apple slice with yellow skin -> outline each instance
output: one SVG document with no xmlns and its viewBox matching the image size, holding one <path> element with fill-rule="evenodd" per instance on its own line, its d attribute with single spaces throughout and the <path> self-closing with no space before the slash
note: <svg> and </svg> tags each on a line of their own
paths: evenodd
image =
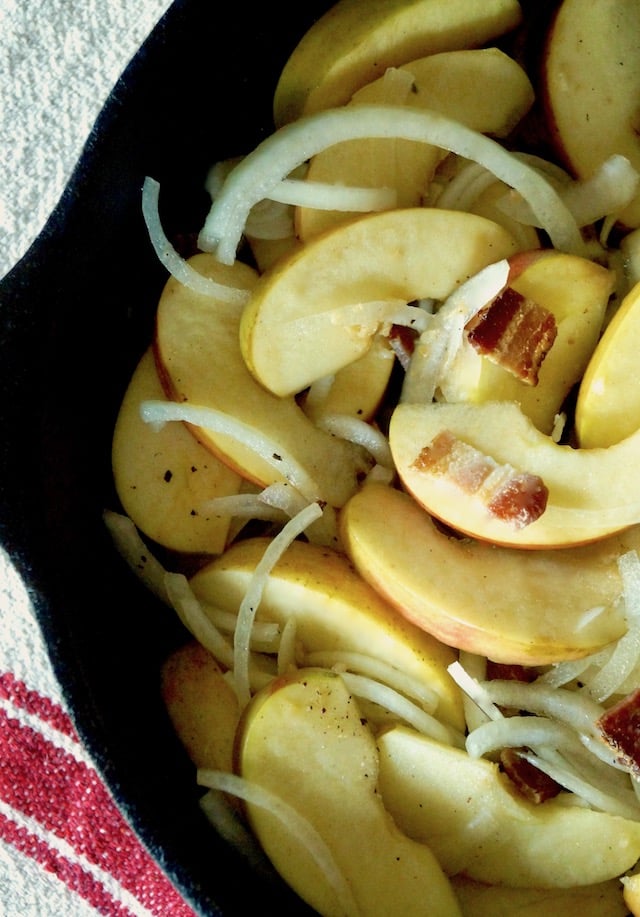
<svg viewBox="0 0 640 917">
<path fill-rule="evenodd" d="M 536 805 L 519 796 L 495 762 L 482 758 L 473 758 L 464 751 L 437 742 L 411 729 L 398 725 L 377 736 L 379 755 L 379 788 L 386 807 L 402 831 L 431 848 L 448 875 L 462 874 L 479 881 L 512 887 L 562 888 L 591 885 L 617 877 L 633 866 L 640 855 L 640 822 L 579 806 L 566 805 L 557 797 Z"/>
<path fill-rule="evenodd" d="M 279 797 L 310 823 L 324 842 L 349 891 L 347 900 L 341 902 L 323 867 L 313 859 L 307 848 L 277 816 L 253 803 L 246 804 L 250 823 L 270 861 L 289 885 L 320 914 L 383 917 L 392 914 L 460 917 L 460 908 L 446 876 L 428 847 L 405 837 L 391 819 L 377 790 L 378 758 L 375 739 L 358 706 L 338 674 L 318 669 L 302 669 L 293 675 L 279 678 L 255 697 L 246 710 L 239 730 L 237 768 L 242 777 Z"/>
<path fill-rule="evenodd" d="M 522 21 L 522 11 L 516 0 L 486 0 L 481 4 L 466 0 L 447 0 L 370 0 L 365 4 L 357 0 L 339 0 L 310 27 L 293 51 L 282 70 L 274 95 L 274 117 L 277 126 L 295 120 L 300 116 L 346 103 L 360 87 L 383 75 L 386 69 L 437 52 L 482 46 L 517 26 Z"/>
<path fill-rule="evenodd" d="M 613 272 L 585 258 L 551 250 L 539 250 L 520 254 L 511 259 L 510 287 L 552 313 L 555 319 L 557 335 L 541 366 L 536 385 L 529 385 L 507 370 L 476 351 L 465 338 L 441 387 L 444 400 L 477 402 L 491 400 L 514 400 L 541 431 L 548 434 L 552 433 L 555 418 L 572 388 L 581 378 L 598 341 L 609 298 L 614 289 L 615 279 Z"/>
<path fill-rule="evenodd" d="M 634 0 L 563 0 L 552 22 L 543 58 L 542 78 L 548 119 L 557 151 L 578 178 L 588 178 L 612 154 L 625 155 L 636 168 L 640 170 L 640 151 L 638 101 L 640 94 L 640 60 L 637 37 L 640 32 L 640 5 Z M 621 222 L 631 228 L 640 225 L 640 193 L 619 216 Z"/>
<path fill-rule="evenodd" d="M 278 398 L 262 387 L 248 371 L 241 354 L 238 339 L 241 308 L 198 294 L 171 278 L 163 291 L 157 311 L 155 349 L 165 390 L 172 400 L 218 410 L 245 424 L 296 462 L 314 483 L 320 497 L 333 506 L 340 506 L 357 487 L 359 478 L 372 464 L 362 449 L 320 430 L 309 420 L 293 398 Z M 284 480 L 284 475 L 258 453 L 229 435 L 198 427 L 196 433 L 201 442 L 244 477 L 261 486 Z M 246 289 L 256 283 L 256 272 L 239 262 L 230 267 L 221 264 L 211 255 L 199 254 L 190 261 L 202 273 L 219 281 L 232 272 L 227 282 Z"/>
<path fill-rule="evenodd" d="M 456 876 L 450 880 L 460 903 L 464 917 L 539 917 L 543 913 L 555 917 L 628 917 L 628 909 L 624 904 L 621 882 L 617 879 L 592 885 L 562 889 L 514 888 L 483 884 L 461 876 Z"/>
<path fill-rule="evenodd" d="M 235 737 L 240 717 L 240 710 L 237 696 L 214 658 L 198 642 L 192 641 L 172 652 L 164 662 L 161 672 L 161 694 L 172 724 L 191 760 L 197 768 L 209 768 L 230 771 L 233 766 L 233 754 Z"/>
<path fill-rule="evenodd" d="M 627 628 L 617 603 L 623 588 L 616 560 L 628 550 L 640 550 L 640 526 L 594 544 L 560 550 L 523 551 L 455 537 L 444 533 L 410 496 L 383 484 L 370 483 L 350 499 L 340 513 L 340 533 L 346 551 L 360 575 L 406 618 L 447 644 L 499 662 L 542 665 L 585 656 L 620 638 Z"/>
<path fill-rule="evenodd" d="M 460 532 L 498 544 L 529 548 L 564 547 L 593 541 L 640 522 L 640 482 L 634 471 L 640 461 L 640 430 L 618 444 L 602 449 L 577 449 L 557 443 L 537 429 L 514 402 L 487 402 L 478 404 L 451 403 L 401 404 L 394 409 L 390 425 L 390 447 L 402 484 L 427 511 Z M 522 527 L 489 511 L 481 492 L 467 493 L 449 474 L 432 472 L 421 467 L 421 456 L 443 432 L 498 466 L 498 472 L 511 470 L 537 476 L 548 490 L 546 508 L 539 518 Z"/>
<path fill-rule="evenodd" d="M 366 354 L 375 335 L 383 331 L 403 304 L 423 298 L 445 299 L 458 285 L 487 265 L 515 253 L 515 243 L 506 230 L 481 217 L 465 213 L 424 208 L 413 208 L 370 214 L 314 238 L 289 258 L 284 258 L 261 277 L 242 313 L 240 340 L 242 354 L 252 374 L 267 389 L 282 397 L 300 392 L 317 379 L 328 376 Z"/>
<path fill-rule="evenodd" d="M 124 511 L 145 535 L 167 548 L 182 552 L 218 554 L 224 549 L 231 518 L 207 511 L 207 504 L 212 498 L 238 493 L 241 477 L 203 446 L 181 424 L 169 424 L 158 431 L 144 422 L 139 413 L 140 404 L 145 400 L 163 398 L 164 394 L 157 372 L 152 352 L 150 348 L 142 357 L 132 376 L 120 406 L 112 441 L 112 466 L 116 490 Z"/>
<path fill-rule="evenodd" d="M 603 334 L 590 360 L 580 386 L 576 406 L 575 424 L 578 441 L 583 448 L 606 447 L 618 442 L 634 433 L 640 426 L 640 387 L 637 381 L 638 354 L 640 350 L 640 283 L 634 286 L 624 299 Z"/>
<path fill-rule="evenodd" d="M 496 48 L 444 52 L 418 59 L 393 70 L 357 91 L 349 104 L 394 104 L 437 111 L 483 133 L 504 137 L 531 107 L 534 99 L 533 88 L 524 70 L 511 58 Z M 396 189 L 398 207 L 420 206 L 438 163 L 447 153 L 437 147 L 402 140 L 364 139 L 337 144 L 312 157 L 307 175 L 308 180 L 364 187 L 387 187 Z M 304 241 L 334 225 L 354 217 L 353 213 L 296 208 L 296 235 Z"/>
<path fill-rule="evenodd" d="M 270 572 L 257 613 L 257 619 L 285 624 L 292 617 L 296 624 L 296 637 L 307 652 L 344 650 L 377 657 L 430 687 L 439 699 L 435 716 L 460 731 L 464 724 L 461 693 L 446 668 L 456 657 L 452 650 L 404 618 L 359 576 L 342 553 L 307 542 L 295 541 L 287 549 Z M 206 565 L 190 579 L 191 587 L 206 611 L 207 605 L 236 613 L 258 564 L 270 542 L 268 538 L 253 538 L 235 543 L 222 555 Z"/>
</svg>

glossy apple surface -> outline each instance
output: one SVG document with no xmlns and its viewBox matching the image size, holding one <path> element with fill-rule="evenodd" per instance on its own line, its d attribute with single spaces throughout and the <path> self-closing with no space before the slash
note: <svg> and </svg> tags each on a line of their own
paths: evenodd
<svg viewBox="0 0 640 917">
<path fill-rule="evenodd" d="M 402 830 L 431 847 L 448 876 L 462 873 L 471 878 L 497 885 L 549 888 L 589 885 L 614 878 L 629 869 L 640 855 L 640 823 L 594 810 L 565 804 L 556 797 L 538 805 L 528 802 L 514 791 L 496 763 L 483 758 L 474 759 L 465 752 L 434 741 L 408 728 L 396 726 L 377 737 L 380 759 L 380 791 L 387 807 Z"/>
<path fill-rule="evenodd" d="M 217 554 L 224 548 L 231 518 L 208 512 L 207 503 L 214 497 L 237 493 L 241 481 L 240 476 L 198 442 L 182 424 L 169 424 L 158 430 L 143 421 L 139 413 L 140 404 L 146 400 L 164 398 L 164 392 L 157 374 L 153 353 L 149 349 L 141 359 L 132 376 L 120 406 L 112 441 L 112 465 L 116 489 L 125 512 L 145 535 L 167 548 L 183 552 Z"/>
<path fill-rule="evenodd" d="M 392 104 L 437 111 L 483 133 L 499 136 L 506 135 L 530 108 L 534 98 L 533 88 L 524 70 L 511 58 L 496 48 L 486 48 L 446 52 L 430 55 L 402 66 L 358 90 L 349 104 Z M 396 139 L 364 139 L 343 142 L 328 148 L 312 158 L 307 175 L 308 180 L 342 184 L 346 186 L 392 188 L 396 190 L 398 207 L 420 206 L 436 168 L 446 152 L 434 146 Z M 304 241 L 338 223 L 354 217 L 352 213 L 298 207 L 295 220 L 297 237 Z"/>
<path fill-rule="evenodd" d="M 347 502 L 340 515 L 340 531 L 347 553 L 361 575 L 408 619 L 438 637 L 442 642 L 497 661 L 536 665 L 587 655 L 622 636 L 626 629 L 624 618 L 616 604 L 623 589 L 616 562 L 623 552 L 640 548 L 640 527 L 591 545 L 557 551 L 524 551 L 446 535 L 411 497 L 388 486 L 371 483 Z"/>
<path fill-rule="evenodd" d="M 547 112 L 557 151 L 578 178 L 587 178 L 613 153 L 626 156 L 636 168 L 640 168 L 640 141 L 638 135 L 638 98 L 640 94 L 640 56 L 638 52 L 638 35 L 640 31 L 640 5 L 634 0 L 563 0 L 553 21 L 543 59 L 543 83 Z M 633 228 L 640 223 L 640 194 L 619 216 L 623 224 Z"/>
<path fill-rule="evenodd" d="M 576 431 L 579 443 L 584 448 L 607 447 L 631 435 L 640 425 L 640 385 L 638 381 L 638 355 L 640 351 L 640 284 L 636 284 L 623 300 L 606 329 L 588 365 L 580 386 L 576 406 Z"/>
<path fill-rule="evenodd" d="M 363 85 L 383 75 L 386 69 L 436 52 L 481 46 L 518 25 L 523 17 L 517 0 L 486 0 L 481 4 L 470 3 L 465 0 L 450 0 L 445 4 L 437 0 L 413 0 L 409 2 L 376 0 L 363 4 L 358 0 L 340 0 L 305 33 L 282 70 L 274 95 L 274 117 L 278 126 L 312 112 L 343 104 Z"/>
<path fill-rule="evenodd" d="M 274 621 L 284 625 L 289 618 L 295 618 L 297 638 L 306 652 L 348 650 L 381 658 L 391 665 L 431 687 L 440 700 L 435 715 L 458 729 L 463 728 L 461 693 L 446 668 L 456 658 L 453 651 L 406 620 L 358 575 L 342 553 L 306 542 L 295 541 L 285 552 L 270 573 L 257 614 L 259 620 Z M 237 612 L 251 578 L 269 543 L 267 538 L 255 538 L 236 543 L 221 556 L 205 566 L 190 579 L 192 588 L 202 604 Z"/>
<path fill-rule="evenodd" d="M 640 522 L 640 483 L 633 471 L 640 461 L 640 431 L 606 449 L 578 449 L 558 444 L 540 432 L 513 402 L 487 402 L 479 404 L 458 404 L 436 403 L 428 405 L 400 404 L 393 412 L 390 428 L 390 444 L 399 475 L 406 488 L 426 510 L 455 529 L 478 539 L 516 547 L 565 547 L 595 540 Z M 436 474 L 416 468 L 415 461 L 442 431 L 449 431 L 455 438 L 494 460 L 499 466 L 537 475 L 548 489 L 549 496 L 545 511 L 537 520 L 520 528 L 490 512 L 481 496 L 467 493 L 446 474 Z"/>
<path fill-rule="evenodd" d="M 340 906 L 325 870 L 313 861 L 304 845 L 270 812 L 251 803 L 247 807 L 252 828 L 272 863 L 299 895 L 323 915 L 360 914 L 383 917 L 393 913 L 421 916 L 426 910 L 435 917 L 456 917 L 461 913 L 450 884 L 429 848 L 403 835 L 386 810 L 377 788 L 378 756 L 374 736 L 339 675 L 318 669 L 304 669 L 278 680 L 254 698 L 244 716 L 240 732 L 237 770 L 241 776 L 281 797 L 312 825 L 327 845 L 335 865 L 348 884 L 353 900 Z"/>
<path fill-rule="evenodd" d="M 445 400 L 477 402 L 492 400 L 514 401 L 542 432 L 549 434 L 553 429 L 555 418 L 573 387 L 581 378 L 598 341 L 607 305 L 615 283 L 613 272 L 590 260 L 561 252 L 540 249 L 536 252 L 519 254 L 512 259 L 513 276 L 508 280 L 511 287 L 553 314 L 556 323 L 557 335 L 540 368 L 537 385 L 529 385 L 488 358 L 479 354 L 465 338 L 456 358 L 441 386 Z"/>
<path fill-rule="evenodd" d="M 250 374 L 241 355 L 239 337 L 240 309 L 196 293 L 171 278 L 163 291 L 157 311 L 155 349 L 163 374 L 163 381 L 169 397 L 173 400 L 216 409 L 242 422 L 258 436 L 266 438 L 271 445 L 270 453 L 278 448 L 291 457 L 317 486 L 319 495 L 332 505 L 340 506 L 357 487 L 358 477 L 370 464 L 362 449 L 318 429 L 305 415 L 293 398 L 281 399 L 266 391 Z M 283 474 L 257 451 L 248 447 L 234 437 L 199 427 L 197 437 L 243 476 L 262 486 L 284 479 Z M 239 286 L 251 287 L 255 283 L 256 273 L 238 261 L 230 268 L 217 262 L 213 256 L 201 253 L 190 262 L 208 276 L 219 278 L 232 271 L 232 282 Z"/>
<path fill-rule="evenodd" d="M 366 353 L 375 335 L 384 330 L 401 305 L 422 298 L 444 299 L 462 282 L 488 264 L 515 253 L 513 238 L 495 223 L 467 213 L 421 208 L 411 208 L 367 215 L 316 237 L 261 277 L 242 313 L 240 328 L 241 351 L 252 374 L 268 390 L 282 396 L 297 393 L 316 380 L 336 372 Z"/>
</svg>

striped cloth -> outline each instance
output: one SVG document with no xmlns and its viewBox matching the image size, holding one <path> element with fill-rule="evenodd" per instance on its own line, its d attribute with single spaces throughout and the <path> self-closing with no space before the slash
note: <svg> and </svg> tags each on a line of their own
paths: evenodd
<svg viewBox="0 0 640 917">
<path fill-rule="evenodd" d="M 19 578 L 4 555 L 0 553 L 0 608 L 2 612 L 2 638 L 0 642 L 0 913 L 5 917 L 94 917 L 98 914 L 110 917 L 195 917 L 192 908 L 184 901 L 126 823 L 77 736 L 53 672 L 26 593 Z"/>
<path fill-rule="evenodd" d="M 192 909 L 181 897 L 124 820 L 76 734 L 23 585 L 0 548 L 0 916 L 5 917 L 182 917 L 195 917 Z M 45 4 L 3 0 L 0 5 L 0 149 L 0 276 L 4 275 L 33 241 L 60 195 L 112 85 L 168 5 L 171 0 L 145 0 L 142 4 L 121 0 L 85 0 L 81 3 L 49 0 Z"/>
</svg>

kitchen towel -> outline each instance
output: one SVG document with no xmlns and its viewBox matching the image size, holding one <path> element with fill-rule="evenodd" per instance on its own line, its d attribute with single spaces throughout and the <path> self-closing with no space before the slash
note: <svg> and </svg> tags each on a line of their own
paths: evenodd
<svg viewBox="0 0 640 917">
<path fill-rule="evenodd" d="M 194 917 L 192 908 L 184 901 L 126 823 L 77 736 L 30 605 L 28 593 L 0 549 L 0 913 L 5 917 L 182 917 Z M 27 250 L 60 197 L 95 120 L 117 78 L 170 3 L 165 0 L 0 0 L 0 277 L 5 275 Z"/>
</svg>

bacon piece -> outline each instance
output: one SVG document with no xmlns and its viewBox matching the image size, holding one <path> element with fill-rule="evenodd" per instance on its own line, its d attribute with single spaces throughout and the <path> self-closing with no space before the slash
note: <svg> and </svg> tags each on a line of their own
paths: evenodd
<svg viewBox="0 0 640 917">
<path fill-rule="evenodd" d="M 413 467 L 417 470 L 447 477 L 464 492 L 479 497 L 492 515 L 521 529 L 539 518 L 546 509 L 548 490 L 540 477 L 526 472 L 519 472 L 507 464 L 499 464 L 493 459 L 446 430 L 440 432 L 429 445 L 424 447 L 413 462 Z"/>
<path fill-rule="evenodd" d="M 392 324 L 388 337 L 391 348 L 397 356 L 402 368 L 406 371 L 410 362 L 415 346 L 415 343 L 419 335 L 415 330 L 405 325 Z"/>
<path fill-rule="evenodd" d="M 537 386 L 539 370 L 557 336 L 557 327 L 554 314 L 530 298 L 524 296 L 511 287 L 507 287 L 469 321 L 465 328 L 469 342 L 480 353 L 529 385 Z"/>
<path fill-rule="evenodd" d="M 499 757 L 500 763 L 502 768 L 521 795 L 534 804 L 539 804 L 559 794 L 563 788 L 555 780 L 521 756 L 518 749 L 508 748 L 502 750 Z"/>
<path fill-rule="evenodd" d="M 640 687 L 608 709 L 599 719 L 596 724 L 605 740 L 618 754 L 620 762 L 631 768 L 636 775 L 640 776 Z"/>
<path fill-rule="evenodd" d="M 520 664 L 504 663 L 497 662 L 487 659 L 486 670 L 486 676 L 487 680 L 511 680 L 526 683 L 530 683 L 536 679 L 539 673 L 535 668 L 526 666 Z"/>
</svg>

